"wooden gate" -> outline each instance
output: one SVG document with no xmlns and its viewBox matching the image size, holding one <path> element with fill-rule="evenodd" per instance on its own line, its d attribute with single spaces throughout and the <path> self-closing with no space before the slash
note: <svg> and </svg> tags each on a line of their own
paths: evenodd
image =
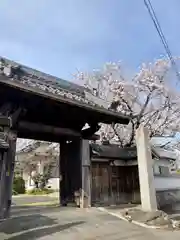
<svg viewBox="0 0 180 240">
<path fill-rule="evenodd" d="M 137 166 L 110 166 L 108 162 L 106 163 L 94 163 L 96 162 L 92 163 L 92 204 L 103 204 L 107 205 L 112 204 L 119 204 L 124 203 L 135 202 L 139 201 L 139 183 L 138 170 Z"/>
</svg>

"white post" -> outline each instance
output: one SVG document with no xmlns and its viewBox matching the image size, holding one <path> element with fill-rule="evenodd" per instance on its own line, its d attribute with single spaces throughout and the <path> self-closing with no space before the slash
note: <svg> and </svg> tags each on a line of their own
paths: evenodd
<svg viewBox="0 0 180 240">
<path fill-rule="evenodd" d="M 141 201 L 142 209 L 145 211 L 150 211 L 157 210 L 156 192 L 155 189 L 154 181 L 153 166 L 153 162 L 151 154 L 151 149 L 149 141 L 149 136 L 148 129 L 143 126 L 141 126 L 137 129 L 136 134 L 136 139 L 137 151 L 138 161 L 139 179 L 140 185 Z"/>
</svg>

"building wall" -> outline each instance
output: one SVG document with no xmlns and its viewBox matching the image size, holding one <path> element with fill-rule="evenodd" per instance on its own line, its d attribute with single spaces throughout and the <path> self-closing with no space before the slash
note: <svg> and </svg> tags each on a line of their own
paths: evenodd
<svg viewBox="0 0 180 240">
<path fill-rule="evenodd" d="M 47 187 L 54 190 L 59 190 L 59 178 L 51 178 L 48 180 L 48 184 L 45 186 Z M 25 180 L 25 186 L 27 190 L 29 190 L 35 188 L 35 185 L 33 181 L 30 177 L 29 175 L 28 179 Z"/>
<path fill-rule="evenodd" d="M 155 187 L 157 191 L 159 191 L 171 189 L 180 189 L 180 178 L 179 176 L 175 177 L 175 176 L 170 177 L 172 176 L 167 177 L 159 176 L 155 176 Z"/>
<path fill-rule="evenodd" d="M 175 212 L 180 210 L 180 176 L 176 174 L 171 173 L 171 165 L 170 161 L 168 161 L 164 159 L 165 160 L 159 160 L 155 161 L 154 166 L 154 172 L 155 176 L 154 180 L 156 191 L 156 193 L 158 208 L 164 211 L 171 213 Z M 168 168 L 169 172 L 166 172 Z"/>
<path fill-rule="evenodd" d="M 180 189 L 180 176 L 176 174 L 171 174 L 171 170 L 170 172 L 171 166 L 170 161 L 163 159 L 165 160 L 158 160 L 154 161 L 154 169 L 155 183 L 155 187 L 157 191 L 163 190 L 174 189 Z"/>
<path fill-rule="evenodd" d="M 163 159 L 159 160 L 154 159 L 154 167 L 153 165 L 154 169 L 154 174 L 156 175 L 160 174 L 160 167 L 166 167 L 170 169 L 170 162 L 169 161 L 164 159 L 163 161 Z"/>
<path fill-rule="evenodd" d="M 59 190 L 59 178 L 50 178 L 48 181 L 47 187 L 49 187 L 54 190 Z"/>
</svg>

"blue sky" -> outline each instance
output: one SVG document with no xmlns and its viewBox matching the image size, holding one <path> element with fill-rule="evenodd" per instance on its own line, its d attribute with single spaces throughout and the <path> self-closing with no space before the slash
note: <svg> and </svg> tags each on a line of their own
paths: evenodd
<svg viewBox="0 0 180 240">
<path fill-rule="evenodd" d="M 78 69 L 83 71 L 101 67 L 105 62 L 122 60 L 127 68 L 131 71 L 136 71 L 141 62 L 153 61 L 165 52 L 142 0 L 73 0 L 0 0 L 0 27 L 1 31 L 0 44 L 0 55 L 4 56 L 29 66 L 66 79 L 72 79 L 71 75 Z M 180 56 L 180 46 L 179 41 L 180 37 L 180 33 L 179 29 L 180 25 L 180 0 L 151 0 L 156 11 L 172 52 L 176 56 Z"/>
</svg>

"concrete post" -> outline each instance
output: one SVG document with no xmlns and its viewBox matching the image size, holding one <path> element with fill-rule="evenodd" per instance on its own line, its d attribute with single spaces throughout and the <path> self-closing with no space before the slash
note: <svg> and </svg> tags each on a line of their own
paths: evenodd
<svg viewBox="0 0 180 240">
<path fill-rule="evenodd" d="M 139 179 L 140 185 L 141 201 L 142 209 L 145 211 L 152 211 L 157 210 L 156 192 L 155 189 L 154 181 L 153 166 L 153 162 L 151 154 L 151 150 L 149 140 L 149 136 L 148 129 L 141 125 L 137 130 L 136 133 L 136 141 L 137 151 L 138 161 Z"/>
</svg>

